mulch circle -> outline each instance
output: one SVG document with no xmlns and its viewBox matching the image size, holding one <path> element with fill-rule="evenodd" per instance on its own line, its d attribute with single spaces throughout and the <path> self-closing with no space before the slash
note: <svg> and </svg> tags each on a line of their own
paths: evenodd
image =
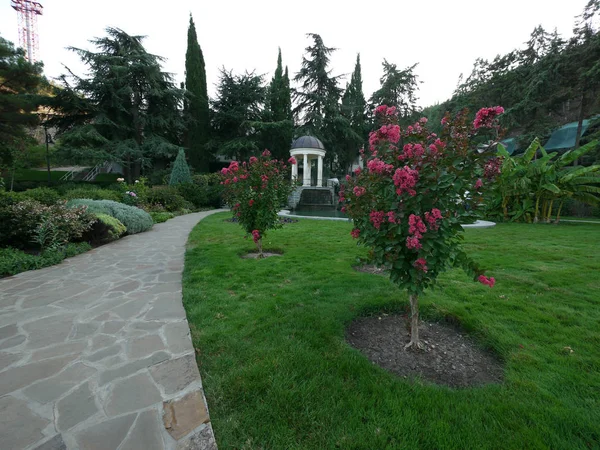
<svg viewBox="0 0 600 450">
<path fill-rule="evenodd" d="M 354 270 L 361 272 L 379 275 L 388 275 L 389 273 L 389 269 L 385 267 L 377 266 L 373 264 L 365 264 L 361 265 L 353 266 Z"/>
<path fill-rule="evenodd" d="M 399 376 L 411 379 L 420 378 L 438 384 L 459 388 L 479 386 L 503 382 L 503 365 L 493 354 L 480 348 L 464 333 L 452 326 L 438 323 L 421 322 L 419 329 L 421 341 L 424 345 L 424 350 L 403 349 L 410 339 L 408 316 L 382 314 L 378 317 L 366 317 L 360 318 L 351 323 L 346 332 L 346 339 L 352 346 L 360 351 L 373 363 Z"/>
<path fill-rule="evenodd" d="M 259 253 L 257 252 L 250 252 L 252 253 L 248 253 L 241 255 L 241 258 L 246 259 L 258 259 Z M 282 256 L 282 254 L 281 253 L 267 252 L 263 252 L 263 259 L 266 258 L 274 256 Z"/>
</svg>

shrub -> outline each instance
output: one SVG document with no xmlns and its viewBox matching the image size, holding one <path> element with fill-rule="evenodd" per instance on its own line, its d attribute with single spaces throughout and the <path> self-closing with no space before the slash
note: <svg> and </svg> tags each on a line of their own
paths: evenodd
<svg viewBox="0 0 600 450">
<path fill-rule="evenodd" d="M 176 186 L 179 195 L 183 197 L 186 201 L 190 203 L 196 208 L 200 208 L 208 205 L 208 193 L 206 189 L 202 189 L 197 185 L 193 183 L 187 183 L 185 184 L 180 184 Z"/>
<path fill-rule="evenodd" d="M 493 130 L 496 138 L 499 126 L 496 117 L 504 111 L 501 107 L 485 108 L 479 111 L 472 126 L 467 123 L 465 111 L 452 118 L 447 114 L 442 121 L 443 129 L 439 137 L 426 129 L 426 117 L 403 130 L 397 124 L 396 108 L 381 106 L 376 109 L 376 119 L 380 127 L 369 135 L 370 152 L 365 170 L 357 169 L 355 178 L 347 176 L 348 187 L 340 195 L 340 200 L 345 202 L 345 209 L 354 222 L 352 236 L 371 249 L 375 264 L 390 266 L 390 280 L 409 292 L 411 311 L 411 339 L 406 347 L 420 348 L 418 328 L 418 297 L 425 289 L 434 285 L 439 274 L 450 266 L 460 266 L 476 280 L 491 287 L 495 279 L 486 277 L 461 248 L 461 223 L 473 215 L 473 210 L 464 208 L 462 204 L 468 194 L 476 204 L 485 186 L 482 169 L 488 156 L 478 153 L 474 140 L 488 130 Z"/>
<path fill-rule="evenodd" d="M 178 192 L 177 188 L 169 186 L 156 186 L 146 190 L 145 194 L 141 199 L 143 203 L 151 208 L 158 206 L 162 206 L 166 211 L 171 212 L 179 211 L 190 206 L 182 196 Z"/>
<path fill-rule="evenodd" d="M 37 201 L 43 204 L 48 206 L 52 205 L 56 203 L 60 200 L 60 194 L 55 190 L 50 188 L 44 187 L 38 187 L 36 188 L 27 190 L 22 192 L 22 196 L 29 199 Z"/>
<path fill-rule="evenodd" d="M 194 175 L 193 180 L 195 186 L 198 192 L 202 192 L 202 195 L 206 197 L 205 203 L 198 206 L 200 207 L 204 206 L 209 207 L 220 208 L 224 202 L 223 196 L 224 186 L 221 182 L 222 180 L 220 174 L 216 173 L 210 174 L 202 174 Z M 191 201 L 190 199 L 186 198 L 186 199 Z"/>
<path fill-rule="evenodd" d="M 116 240 L 126 233 L 127 229 L 125 225 L 117 219 L 107 214 L 98 213 L 94 215 L 96 219 L 89 230 L 84 235 L 84 240 L 95 245 L 102 244 Z"/>
<path fill-rule="evenodd" d="M 168 212 L 151 212 L 150 214 L 152 218 L 155 223 L 162 223 L 176 216 L 172 213 Z"/>
<path fill-rule="evenodd" d="M 169 182 L 169 185 L 174 186 L 180 184 L 184 184 L 191 183 L 192 180 L 189 167 L 186 160 L 185 153 L 184 149 L 182 147 L 179 151 L 174 163 L 172 169 Z"/>
<path fill-rule="evenodd" d="M 62 248 L 53 250 L 47 250 L 38 255 L 29 254 L 17 249 L 9 248 L 0 248 L 0 277 L 14 275 L 23 271 L 38 269 L 60 263 L 63 259 L 83 253 L 91 249 L 91 246 L 87 243 L 71 243 Z"/>
<path fill-rule="evenodd" d="M 223 181 L 225 188 L 224 194 L 227 202 L 232 208 L 239 221 L 240 225 L 251 235 L 258 248 L 259 257 L 262 257 L 262 239 L 268 230 L 282 227 L 278 215 L 282 204 L 286 202 L 291 189 L 286 165 L 282 161 L 271 160 L 269 151 L 265 150 L 259 158 L 251 157 L 248 163 L 244 162 L 241 167 L 237 161 L 231 162 L 229 167 L 222 170 Z M 295 163 L 294 159 L 290 158 L 289 162 Z"/>
<path fill-rule="evenodd" d="M 90 227 L 94 220 L 87 212 L 85 208 L 69 208 L 63 201 L 50 206 L 44 205 L 34 200 L 25 200 L 0 208 L 0 246 L 11 246 L 21 248 L 30 248 L 36 244 L 42 248 L 49 246 L 60 246 L 70 242 L 80 240 L 84 232 Z"/>
<path fill-rule="evenodd" d="M 117 192 L 113 190 L 101 189 L 95 186 L 88 187 L 76 187 L 65 192 L 62 197 L 67 200 L 78 199 L 105 200 L 119 201 L 121 199 L 121 195 Z"/>
<path fill-rule="evenodd" d="M 143 210 L 133 206 L 129 206 L 124 204 L 109 200 L 99 200 L 75 199 L 66 203 L 70 207 L 86 206 L 89 212 L 96 214 L 101 213 L 109 215 L 119 220 L 127 229 L 127 234 L 134 234 L 148 230 L 152 227 L 153 223 L 152 219 L 148 213 Z"/>
</svg>

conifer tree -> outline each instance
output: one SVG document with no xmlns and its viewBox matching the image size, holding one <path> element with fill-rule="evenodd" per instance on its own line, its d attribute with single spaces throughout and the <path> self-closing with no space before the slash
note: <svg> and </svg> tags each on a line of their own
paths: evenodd
<svg viewBox="0 0 600 450">
<path fill-rule="evenodd" d="M 181 184 L 185 184 L 192 183 L 192 179 L 189 167 L 186 160 L 185 152 L 183 148 L 181 148 L 178 153 L 173 165 L 170 177 L 169 184 L 170 186 Z"/>
<path fill-rule="evenodd" d="M 185 145 L 188 149 L 192 166 L 200 172 L 208 172 L 211 156 L 206 146 L 210 136 L 210 123 L 205 64 L 202 51 L 198 41 L 194 22 L 191 14 L 188 32 L 188 41 L 185 66 L 186 74 L 186 87 L 188 95 L 185 114 L 187 125 L 186 141 Z"/>
</svg>

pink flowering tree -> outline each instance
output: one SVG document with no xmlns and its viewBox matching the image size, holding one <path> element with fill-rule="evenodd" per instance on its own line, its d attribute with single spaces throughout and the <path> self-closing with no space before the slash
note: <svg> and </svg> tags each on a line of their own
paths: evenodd
<svg viewBox="0 0 600 450">
<path fill-rule="evenodd" d="M 477 281 L 492 287 L 496 280 L 485 276 L 483 271 L 461 250 L 462 224 L 474 218 L 474 208 L 481 199 L 486 185 L 483 169 L 489 156 L 483 151 L 478 151 L 475 143 L 485 137 L 496 141 L 499 128 L 498 117 L 503 111 L 501 107 L 481 109 L 474 122 L 469 124 L 465 112 L 453 117 L 447 114 L 442 120 L 443 130 L 440 136 L 427 131 L 427 119 L 423 118 L 413 125 L 403 129 L 398 126 L 395 108 L 382 105 L 375 112 L 379 128 L 371 133 L 369 139 L 369 151 L 362 155 L 367 162 L 365 170 L 357 169 L 354 176 L 347 176 L 347 184 L 340 197 L 346 211 L 354 223 L 352 236 L 371 249 L 374 263 L 389 266 L 391 281 L 408 291 L 411 310 L 411 340 L 405 347 L 422 348 L 418 331 L 419 314 L 418 299 L 425 290 L 434 285 L 439 274 L 450 266 L 460 266 Z M 470 208 L 464 206 L 468 199 Z"/>
<path fill-rule="evenodd" d="M 262 240 L 268 230 L 279 228 L 280 224 L 278 213 L 286 203 L 291 190 L 288 167 L 285 162 L 272 159 L 270 151 L 266 150 L 258 157 L 251 157 L 249 161 L 240 164 L 236 161 L 231 162 L 228 168 L 224 168 L 221 172 L 223 179 L 221 183 L 224 185 L 224 199 L 232 209 L 239 222 L 246 232 L 251 235 L 253 240 L 256 244 L 259 258 L 263 257 Z M 292 157 L 288 163 L 295 163 Z"/>
</svg>

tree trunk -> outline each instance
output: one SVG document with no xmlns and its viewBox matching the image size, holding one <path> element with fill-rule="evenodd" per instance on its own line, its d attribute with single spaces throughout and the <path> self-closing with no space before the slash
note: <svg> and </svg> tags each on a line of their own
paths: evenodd
<svg viewBox="0 0 600 450">
<path fill-rule="evenodd" d="M 257 259 L 265 258 L 264 257 L 262 243 L 262 238 L 257 241 L 256 242 L 257 247 L 258 251 Z"/>
<path fill-rule="evenodd" d="M 558 224 L 560 220 L 560 216 L 564 201 L 565 200 L 561 200 L 561 202 L 560 202 L 556 217 L 555 224 Z"/>
<path fill-rule="evenodd" d="M 409 297 L 411 309 L 411 339 L 409 343 L 405 345 L 405 349 L 411 347 L 415 349 L 422 349 L 423 347 L 419 339 L 419 329 L 418 331 L 419 319 L 418 296 L 414 294 L 410 294 Z"/>
<path fill-rule="evenodd" d="M 549 204 L 546 216 L 546 223 L 550 223 L 551 222 L 551 218 L 553 207 L 553 205 L 554 199 L 551 199 Z"/>
<path fill-rule="evenodd" d="M 537 196 L 536 199 L 535 209 L 534 218 L 534 223 L 538 223 L 539 219 L 539 206 L 540 196 Z"/>
<path fill-rule="evenodd" d="M 577 130 L 575 144 L 574 149 L 578 149 L 580 145 L 580 141 L 582 133 L 582 128 L 583 122 L 585 115 L 585 89 L 581 95 L 580 108 L 579 113 Z M 574 162 L 574 166 L 577 166 L 579 164 L 578 157 Z"/>
</svg>

